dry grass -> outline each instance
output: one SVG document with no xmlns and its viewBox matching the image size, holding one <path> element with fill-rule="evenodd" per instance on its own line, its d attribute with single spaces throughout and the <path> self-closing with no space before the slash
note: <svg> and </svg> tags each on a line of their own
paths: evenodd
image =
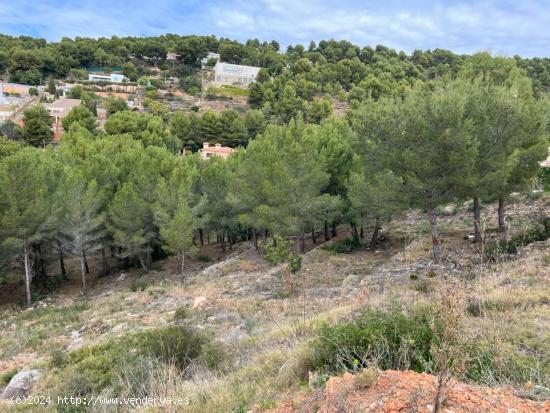
<svg viewBox="0 0 550 413">
<path fill-rule="evenodd" d="M 284 296 L 282 280 L 273 277 L 267 281 L 268 296 L 257 286 L 269 267 L 251 252 L 225 266 L 219 275 L 207 278 L 191 270 L 182 289 L 177 277 L 166 271 L 148 275 L 152 282 L 144 291 L 130 292 L 127 282 L 112 286 L 108 295 L 97 293 L 82 307 L 70 307 L 75 298 L 61 296 L 52 303 L 52 309 L 23 312 L 10 310 L 3 313 L 0 337 L 0 369 L 43 364 L 52 349 L 64 348 L 69 342 L 69 333 L 84 327 L 83 338 L 87 344 L 109 341 L 113 336 L 112 328 L 124 322 L 130 330 L 153 327 L 172 322 L 174 311 L 180 307 L 190 308 L 188 324 L 199 327 L 223 342 L 230 333 L 242 333 L 237 340 L 225 345 L 231 354 L 232 364 L 228 370 L 214 373 L 197 365 L 190 379 L 185 379 L 169 366 L 153 369 L 148 381 L 143 383 L 143 393 L 153 396 L 176 395 L 190 398 L 190 405 L 177 411 L 202 412 L 226 412 L 270 407 L 284 394 L 297 388 L 307 379 L 311 356 L 309 342 L 316 337 L 320 324 L 338 322 L 368 308 L 383 309 L 398 305 L 406 309 L 433 303 L 440 299 L 438 286 L 443 281 L 440 273 L 433 279 L 420 272 L 419 277 L 431 288 L 421 289 L 405 268 L 431 257 L 430 238 L 415 227 L 409 233 L 399 232 L 397 222 L 389 233 L 406 234 L 406 239 L 393 239 L 387 248 L 378 253 L 362 251 L 351 254 L 334 254 L 319 249 L 304 260 L 303 270 L 296 278 L 293 294 Z M 464 313 L 463 325 L 470 335 L 484 337 L 507 355 L 536 354 L 542 359 L 550 357 L 550 269 L 547 248 L 536 249 L 517 260 L 481 266 L 462 233 L 448 235 L 447 247 L 463 258 L 462 274 L 452 275 L 459 284 L 460 292 L 481 305 L 480 314 Z M 358 386 L 368 386 L 377 376 L 367 369 L 358 379 Z M 204 310 L 190 310 L 193 300 L 199 296 L 207 296 L 208 304 Z M 547 379 L 542 369 L 530 373 L 534 382 L 542 383 Z M 461 226 L 460 215 L 445 218 L 451 226 Z M 383 271 L 404 268 L 403 274 L 390 275 Z M 157 407 L 141 409 L 145 412 L 172 411 Z M 36 390 L 48 391 L 46 382 Z M 61 311 L 54 310 L 61 305 L 67 306 Z M 230 313 L 228 318 L 215 318 Z M 467 271 L 475 277 L 465 277 Z"/>
</svg>

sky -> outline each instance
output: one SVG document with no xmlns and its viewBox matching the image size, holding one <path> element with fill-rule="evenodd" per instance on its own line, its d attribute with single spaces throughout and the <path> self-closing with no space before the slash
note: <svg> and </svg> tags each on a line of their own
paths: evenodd
<svg viewBox="0 0 550 413">
<path fill-rule="evenodd" d="M 477 0 L 442 1 L 438 0 L 410 0 L 406 1 L 382 0 L 160 0 L 149 1 L 123 0 L 0 0 L 0 33 L 14 35 L 29 35 L 57 42 L 63 37 L 94 37 L 159 35 L 165 33 L 214 35 L 244 41 L 252 37 L 267 41 L 275 39 L 283 46 L 300 43 L 307 46 L 311 40 L 318 41 L 324 39 L 349 40 L 360 46 L 380 44 L 410 53 L 414 49 L 446 48 L 458 53 L 473 53 L 484 49 L 495 54 L 550 57 L 550 0 Z"/>
</svg>

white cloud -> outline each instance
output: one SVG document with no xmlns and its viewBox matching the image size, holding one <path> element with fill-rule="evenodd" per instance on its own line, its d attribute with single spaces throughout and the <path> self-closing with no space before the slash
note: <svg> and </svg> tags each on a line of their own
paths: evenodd
<svg viewBox="0 0 550 413">
<path fill-rule="evenodd" d="M 382 44 L 409 52 L 416 48 L 447 48 L 460 53 L 468 53 L 483 49 L 523 55 L 547 55 L 547 45 L 550 41 L 550 34 L 544 29 L 550 25 L 550 9 L 544 0 L 504 1 L 488 0 L 475 1 L 471 0 L 420 0 L 405 2 L 394 0 L 346 0 L 342 1 L 300 0 L 258 0 L 254 2 L 242 0 L 158 0 L 154 2 L 91 0 L 72 1 L 44 0 L 39 2 L 32 0 L 0 0 L 0 31 L 15 34 L 39 34 L 55 41 L 62 36 L 93 36 L 161 34 L 167 32 L 186 34 L 212 34 L 244 40 L 251 38 L 266 40 L 277 39 L 281 44 L 304 43 L 330 38 L 346 39 L 362 46 Z"/>
</svg>

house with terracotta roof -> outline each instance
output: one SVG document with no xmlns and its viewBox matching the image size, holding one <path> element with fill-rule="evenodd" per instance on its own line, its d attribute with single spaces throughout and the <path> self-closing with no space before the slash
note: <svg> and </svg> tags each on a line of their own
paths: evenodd
<svg viewBox="0 0 550 413">
<path fill-rule="evenodd" d="M 63 132 L 62 123 L 62 119 L 66 117 L 73 108 L 78 106 L 81 104 L 81 100 L 77 99 L 61 98 L 51 103 L 44 105 L 49 114 L 54 118 L 53 126 L 52 126 L 54 134 L 54 140 L 59 141 Z"/>
<path fill-rule="evenodd" d="M 199 151 L 201 158 L 205 159 L 209 159 L 213 156 L 220 156 L 225 159 L 228 158 L 230 154 L 234 152 L 234 149 L 232 148 L 222 146 L 219 144 L 212 145 L 207 142 L 203 142 L 203 148 Z"/>
</svg>

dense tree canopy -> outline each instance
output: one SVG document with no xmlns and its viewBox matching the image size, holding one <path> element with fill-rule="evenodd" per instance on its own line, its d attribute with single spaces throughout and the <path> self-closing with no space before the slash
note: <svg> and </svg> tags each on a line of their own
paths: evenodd
<svg viewBox="0 0 550 413">
<path fill-rule="evenodd" d="M 97 95 L 77 86 L 70 93 L 84 102 L 63 120 L 65 133 L 59 145 L 51 146 L 51 119 L 42 105 L 26 110 L 22 130 L 11 123 L 0 128 L 0 166 L 0 256 L 23 264 L 29 302 L 33 277 L 47 271 L 39 262 L 47 251 L 74 256 L 80 260 L 84 290 L 90 254 L 101 253 L 104 271 L 108 272 L 104 256 L 109 252 L 124 264 L 150 269 L 155 258 L 172 254 L 178 257 L 180 275 L 185 275 L 186 256 L 212 233 L 223 248 L 230 248 L 239 239 L 267 239 L 276 235 L 296 238 L 296 252 L 304 248 L 304 237 L 322 229 L 327 240 L 340 224 L 351 225 L 353 236 L 359 236 L 357 228 L 365 223 L 373 228 L 372 245 L 377 246 L 379 229 L 389 217 L 415 207 L 427 213 L 431 226 L 435 260 L 442 255 L 435 211 L 439 205 L 460 200 L 504 200 L 509 193 L 530 186 L 548 146 L 547 129 L 549 110 L 545 96 L 550 80 L 545 77 L 546 60 L 498 59 L 484 53 L 462 57 L 445 50 L 415 51 L 410 56 L 382 46 L 361 48 L 348 42 L 324 41 L 308 46 L 290 46 L 281 54 L 278 44 L 251 40 L 244 44 L 214 37 L 165 35 L 153 38 L 64 39 L 56 44 L 33 38 L 0 36 L 0 67 L 15 80 L 33 84 L 92 65 L 120 65 L 139 80 L 147 95 L 143 111 L 130 111 L 125 102 L 112 97 L 103 102 L 109 115 L 101 127 L 94 113 Z M 257 81 L 249 87 L 249 110 L 172 110 L 159 99 L 160 93 L 143 71 L 152 65 L 182 77 L 197 75 L 199 60 L 210 51 L 220 52 L 224 61 L 263 66 Z M 236 149 L 227 160 L 217 156 L 205 161 L 196 153 L 205 142 L 222 144 Z M 171 64 L 165 60 L 167 51 L 181 54 L 183 61 Z"/>
</svg>

